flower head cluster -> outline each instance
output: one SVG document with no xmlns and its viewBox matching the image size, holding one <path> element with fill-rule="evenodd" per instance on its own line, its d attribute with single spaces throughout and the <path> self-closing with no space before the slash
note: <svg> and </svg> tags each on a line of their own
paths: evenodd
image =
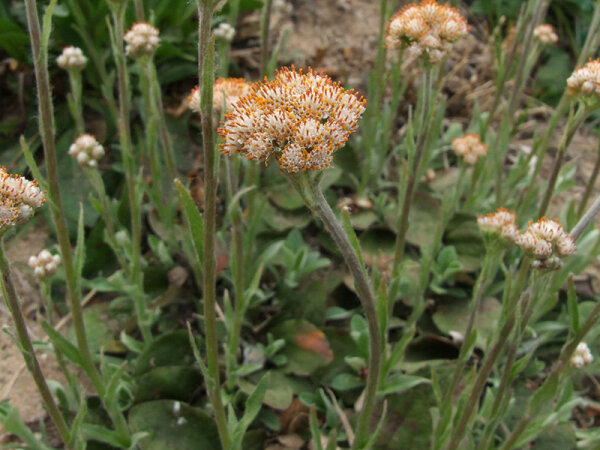
<svg viewBox="0 0 600 450">
<path fill-rule="evenodd" d="M 537 41 L 544 45 L 548 45 L 555 44 L 558 40 L 558 36 L 551 25 L 547 24 L 541 24 L 534 29 L 533 36 Z"/>
<path fill-rule="evenodd" d="M 46 200 L 44 194 L 39 188 L 35 181 L 30 181 L 21 176 L 8 174 L 5 168 L 1 166 L 0 171 L 0 229 L 4 228 L 8 226 L 27 221 L 34 214 L 34 209 L 42 206 Z"/>
<path fill-rule="evenodd" d="M 59 255 L 52 255 L 48 250 L 44 249 L 36 256 L 31 256 L 28 261 L 28 265 L 33 271 L 35 277 L 39 279 L 44 278 L 48 276 L 53 275 L 56 271 L 61 262 L 61 259 Z"/>
<path fill-rule="evenodd" d="M 219 149 L 225 154 L 241 153 L 249 159 L 262 160 L 276 159 L 283 170 L 294 173 L 309 170 L 320 170 L 329 166 L 335 151 L 342 147 L 358 126 L 358 122 L 365 108 L 365 100 L 361 98 L 352 90 L 346 90 L 325 75 L 315 73 L 310 68 L 307 73 L 294 69 L 283 68 L 277 74 L 274 80 L 262 83 L 252 92 L 237 102 L 218 131 L 224 140 Z"/>
<path fill-rule="evenodd" d="M 500 237 L 504 239 L 506 243 L 513 244 L 520 234 L 519 230 L 515 222 L 515 213 L 504 208 L 500 208 L 494 213 L 490 213 L 486 215 L 477 217 L 477 222 L 480 229 L 484 235 L 495 237 Z"/>
<path fill-rule="evenodd" d="M 159 30 L 147 23 L 141 22 L 139 23 L 135 23 L 130 30 L 125 33 L 124 39 L 127 44 L 126 47 L 126 53 L 133 58 L 137 58 L 143 56 L 152 56 L 158 47 L 160 41 L 159 34 Z"/>
<path fill-rule="evenodd" d="M 573 254 L 577 249 L 573 239 L 568 233 L 564 231 L 558 221 L 545 218 L 542 218 L 536 222 L 530 222 L 526 231 L 521 234 L 516 240 L 516 244 L 520 246 L 522 250 L 534 257 L 538 261 L 537 266 L 543 265 L 551 267 L 560 263 L 560 257 L 564 257 Z"/>
<path fill-rule="evenodd" d="M 230 43 L 233 41 L 235 34 L 235 28 L 229 24 L 225 22 L 221 22 L 213 31 L 213 35 L 216 39 L 220 39 Z"/>
<path fill-rule="evenodd" d="M 467 34 L 469 29 L 466 19 L 455 9 L 447 5 L 438 5 L 435 0 L 423 0 L 420 5 L 412 4 L 405 7 L 395 14 L 390 20 L 388 24 L 386 39 L 387 48 L 396 48 L 403 44 L 407 46 L 410 54 L 423 57 L 430 62 L 435 64 L 441 60 L 447 53 L 452 44 Z"/>
<path fill-rule="evenodd" d="M 230 112 L 239 99 L 249 94 L 253 89 L 253 85 L 241 78 L 218 78 L 213 85 L 213 109 L 220 114 L 225 106 L 225 113 Z M 188 100 L 189 107 L 193 112 L 201 113 L 201 90 L 197 85 L 189 95 Z"/>
<path fill-rule="evenodd" d="M 488 146 L 481 142 L 479 135 L 474 133 L 469 133 L 461 137 L 455 138 L 452 141 L 452 147 L 456 154 L 462 157 L 465 162 L 469 164 L 475 164 L 479 157 L 486 155 L 488 150 Z"/>
<path fill-rule="evenodd" d="M 570 364 L 575 368 L 579 369 L 592 363 L 593 361 L 593 357 L 590 350 L 588 346 L 585 342 L 580 342 L 577 346 L 570 360 Z"/>
<path fill-rule="evenodd" d="M 582 67 L 578 67 L 567 80 L 567 86 L 569 94 L 580 97 L 585 101 L 597 102 L 600 101 L 600 59 L 591 60 Z"/>
<path fill-rule="evenodd" d="M 86 66 L 87 62 L 87 58 L 79 47 L 68 46 L 63 49 L 62 53 L 58 57 L 56 61 L 59 67 L 65 70 L 82 70 Z"/>
<path fill-rule="evenodd" d="M 69 149 L 68 154 L 75 158 L 80 165 L 86 167 L 93 168 L 97 168 L 97 161 L 104 156 L 105 152 L 103 146 L 97 141 L 93 135 L 87 134 L 83 134 L 76 139 Z"/>
</svg>

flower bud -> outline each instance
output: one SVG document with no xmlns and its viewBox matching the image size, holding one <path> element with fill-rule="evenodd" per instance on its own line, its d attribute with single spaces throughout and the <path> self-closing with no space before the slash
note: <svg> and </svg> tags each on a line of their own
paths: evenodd
<svg viewBox="0 0 600 450">
<path fill-rule="evenodd" d="M 87 64 L 87 59 L 80 48 L 70 46 L 64 48 L 61 54 L 57 58 L 57 63 L 59 67 L 65 70 L 70 71 L 68 70 L 78 71 L 82 70 Z"/>
</svg>

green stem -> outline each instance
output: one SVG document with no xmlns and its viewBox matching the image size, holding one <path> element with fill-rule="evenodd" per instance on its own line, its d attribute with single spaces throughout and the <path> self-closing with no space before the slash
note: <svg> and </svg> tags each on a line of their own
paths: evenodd
<svg viewBox="0 0 600 450">
<path fill-rule="evenodd" d="M 49 189 L 48 195 L 52 202 L 51 213 L 57 236 L 67 284 L 67 292 L 78 349 L 81 357 L 83 367 L 97 393 L 102 396 L 104 387 L 99 374 L 94 365 L 88 343 L 79 296 L 78 277 L 73 264 L 73 257 L 60 191 L 60 185 L 54 137 L 53 110 L 47 65 L 47 42 L 42 42 L 40 26 L 35 0 L 26 0 L 25 3 L 29 33 L 31 41 L 39 106 L 39 130 L 42 140 L 46 164 Z"/>
<path fill-rule="evenodd" d="M 305 177 L 302 179 L 303 187 L 312 194 L 312 203 L 307 204 L 316 216 L 320 218 L 339 249 L 354 279 L 358 296 L 364 309 L 368 325 L 370 350 L 369 355 L 369 367 L 365 391 L 364 402 L 357 424 L 353 449 L 362 449 L 369 439 L 369 425 L 372 419 L 373 411 L 375 406 L 382 361 L 382 351 L 381 338 L 376 311 L 375 298 L 365 271 L 351 243 L 322 192 L 318 183 Z"/>
<path fill-rule="evenodd" d="M 245 288 L 244 273 L 244 238 L 242 222 L 242 212 L 239 204 L 233 205 L 234 210 L 232 214 L 232 253 L 231 257 L 232 261 L 232 268 L 234 283 L 235 303 L 234 307 L 233 324 L 230 324 L 230 331 L 228 336 L 227 349 L 227 387 L 230 391 L 234 388 L 237 382 L 237 378 L 234 374 L 237 367 L 237 352 L 240 340 L 242 324 L 246 309 L 246 305 L 244 293 Z M 227 175 L 228 196 L 227 203 L 231 203 L 234 193 L 237 189 L 237 181 L 231 158 L 227 158 L 225 164 Z"/>
<path fill-rule="evenodd" d="M 48 413 L 56 427 L 64 444 L 69 448 L 70 436 L 69 429 L 62 414 L 59 410 L 46 383 L 45 378 L 35 354 L 20 307 L 20 302 L 15 288 L 13 283 L 10 264 L 6 257 L 4 247 L 4 239 L 0 236 L 0 270 L 2 277 L 2 292 L 7 305 L 13 319 L 21 352 L 27 367 L 33 378 L 39 391 Z"/>
<path fill-rule="evenodd" d="M 548 185 L 537 215 L 538 218 L 543 217 L 546 213 L 554 192 L 554 189 L 563 160 L 566 149 L 570 143 L 577 129 L 587 116 L 586 110 L 584 106 L 580 106 L 575 114 L 571 114 L 569 118 L 559 145 L 557 153 L 554 160 Z"/>
<path fill-rule="evenodd" d="M 597 178 L 600 172 L 600 152 L 599 150 L 597 157 L 590 179 L 587 184 L 585 192 L 579 204 L 577 212 L 577 217 L 581 218 L 584 212 L 592 192 L 596 183 Z"/>
<path fill-rule="evenodd" d="M 408 177 L 407 185 L 402 206 L 395 246 L 395 255 L 393 267 L 393 274 L 397 271 L 404 258 L 404 250 L 409 222 L 409 213 L 415 190 L 420 166 L 427 146 L 428 134 L 432 120 L 430 108 L 432 99 L 432 69 L 427 66 L 424 70 L 421 82 L 422 88 L 422 105 L 419 123 L 419 133 L 412 165 Z"/>
<path fill-rule="evenodd" d="M 485 256 L 480 274 L 475 285 L 473 297 L 471 304 L 471 309 L 459 354 L 458 360 L 449 386 L 444 396 L 442 405 L 450 412 L 452 407 L 452 396 L 465 367 L 466 363 L 470 356 L 469 350 L 471 349 L 470 345 L 472 338 L 474 324 L 477 313 L 481 307 L 485 288 L 489 285 L 495 260 L 500 257 L 496 252 L 488 251 Z"/>
<path fill-rule="evenodd" d="M 201 122 L 203 142 L 204 168 L 204 192 L 205 196 L 203 250 L 204 257 L 203 282 L 205 340 L 208 371 L 214 382 L 208 393 L 214 409 L 216 422 L 222 447 L 228 450 L 230 443 L 230 439 L 225 412 L 222 401 L 219 369 L 218 362 L 218 341 L 216 331 L 216 274 L 215 249 L 216 219 L 216 189 L 217 185 L 215 153 L 213 134 L 212 107 L 212 90 L 214 78 L 214 40 L 210 36 L 211 24 L 213 13 L 211 0 L 198 0 L 199 24 L 198 66 L 201 89 Z"/>
<path fill-rule="evenodd" d="M 117 69 L 119 104 L 119 136 L 125 172 L 128 198 L 131 228 L 131 278 L 132 284 L 141 290 L 134 293 L 133 300 L 137 321 L 145 342 L 150 342 L 152 338 L 143 297 L 143 275 L 141 267 L 141 214 L 135 177 L 136 179 L 133 149 L 133 145 L 131 139 L 129 113 L 130 109 L 129 94 L 129 85 L 122 37 L 124 33 L 124 16 L 125 10 L 125 5 L 113 8 L 113 35 L 112 39 L 114 58 Z"/>
<path fill-rule="evenodd" d="M 82 94 L 82 84 L 81 71 L 72 69 L 68 71 L 70 80 L 71 88 L 71 96 L 73 100 L 73 106 L 75 110 L 73 115 L 74 117 L 76 127 L 77 135 L 82 135 L 85 131 L 83 115 Z"/>
<path fill-rule="evenodd" d="M 159 83 L 155 65 L 152 61 L 150 64 L 151 75 L 152 91 L 154 98 L 154 103 L 157 109 L 159 117 L 159 129 L 160 137 L 163 147 L 168 171 L 171 179 L 175 179 L 177 176 L 176 162 L 171 135 L 168 130 L 166 121 L 166 117 L 162 100 L 161 88 Z"/>
</svg>

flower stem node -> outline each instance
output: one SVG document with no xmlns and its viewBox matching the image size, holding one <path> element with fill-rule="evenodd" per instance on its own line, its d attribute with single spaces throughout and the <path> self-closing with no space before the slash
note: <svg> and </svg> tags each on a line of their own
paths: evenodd
<svg viewBox="0 0 600 450">
<path fill-rule="evenodd" d="M 135 23 L 130 30 L 125 33 L 124 38 L 126 44 L 126 54 L 135 59 L 144 56 L 152 56 L 158 47 L 160 41 L 158 29 L 149 24 L 144 22 Z"/>
<path fill-rule="evenodd" d="M 102 145 L 97 141 L 93 135 L 89 134 L 83 134 L 77 138 L 68 150 L 68 154 L 75 158 L 82 167 L 88 167 L 93 169 L 97 168 L 98 164 L 97 161 L 105 155 L 105 151 Z"/>
<path fill-rule="evenodd" d="M 419 5 L 413 4 L 407 5 L 393 16 L 388 23 L 386 37 L 386 47 L 391 48 L 397 48 L 403 45 L 408 47 L 408 53 L 415 58 L 420 57 L 432 64 L 439 63 L 447 54 L 453 43 L 467 35 L 469 28 L 466 19 L 455 9 L 447 5 L 440 5 L 434 0 L 423 0 Z"/>
<path fill-rule="evenodd" d="M 358 122 L 365 109 L 365 100 L 352 90 L 346 90 L 327 76 L 313 72 L 311 68 L 305 73 L 292 67 L 281 69 L 273 80 L 260 83 L 254 91 L 239 100 L 225 117 L 225 121 L 217 132 L 224 138 L 219 150 L 225 154 L 241 153 L 249 159 L 268 162 L 274 158 L 283 171 L 290 173 L 302 172 L 308 170 L 322 170 L 330 165 L 335 152 L 346 144 L 351 133 L 355 132 L 358 126 Z"/>
<path fill-rule="evenodd" d="M 570 364 L 575 368 L 580 369 L 585 366 L 590 365 L 593 361 L 593 357 L 590 350 L 588 346 L 585 342 L 580 342 L 577 346 L 570 360 Z"/>
<path fill-rule="evenodd" d="M 7 174 L 5 167 L 0 167 L 0 231 L 17 223 L 24 223 L 32 217 L 35 209 L 40 207 L 46 202 L 45 193 L 40 190 L 36 181 L 30 181 L 17 175 Z"/>
<path fill-rule="evenodd" d="M 33 271 L 35 277 L 39 279 L 45 278 L 55 273 L 57 269 L 61 262 L 61 258 L 58 254 L 54 255 L 49 252 L 48 250 L 44 249 L 36 256 L 31 256 L 28 261 L 28 265 Z"/>
<path fill-rule="evenodd" d="M 87 62 L 87 58 L 79 47 L 69 46 L 64 48 L 61 54 L 57 58 L 57 63 L 59 67 L 65 70 L 70 71 L 80 71 L 86 66 Z"/>
</svg>

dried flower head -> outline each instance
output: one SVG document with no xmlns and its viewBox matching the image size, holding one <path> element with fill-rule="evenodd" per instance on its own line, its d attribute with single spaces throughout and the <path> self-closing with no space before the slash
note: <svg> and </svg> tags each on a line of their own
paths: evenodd
<svg viewBox="0 0 600 450">
<path fill-rule="evenodd" d="M 520 246 L 522 250 L 534 257 L 536 260 L 543 261 L 550 259 L 553 266 L 558 265 L 561 257 L 565 257 L 576 252 L 576 246 L 571 236 L 563 230 L 557 220 L 548 219 L 544 217 L 536 222 L 530 222 L 526 231 L 519 236 L 516 240 L 516 244 Z"/>
<path fill-rule="evenodd" d="M 387 27 L 386 44 L 388 48 L 397 48 L 402 44 L 408 46 L 408 50 L 411 55 L 420 56 L 434 64 L 440 61 L 447 53 L 452 44 L 467 34 L 469 29 L 466 19 L 455 9 L 447 5 L 440 5 L 434 0 L 423 0 L 419 5 L 411 4 L 398 11 L 390 20 Z"/>
<path fill-rule="evenodd" d="M 27 221 L 34 214 L 34 209 L 42 206 L 46 200 L 44 194 L 39 188 L 36 181 L 30 181 L 21 176 L 8 174 L 4 167 L 0 167 L 0 229 L 19 223 Z"/>
<path fill-rule="evenodd" d="M 87 63 L 87 59 L 80 48 L 71 46 L 68 46 L 63 49 L 62 53 L 58 57 L 56 61 L 59 67 L 65 70 L 81 70 L 85 67 Z"/>
<path fill-rule="evenodd" d="M 224 140 L 219 149 L 225 154 L 241 153 L 249 159 L 262 160 L 276 159 L 283 170 L 294 173 L 309 170 L 320 170 L 329 166 L 335 152 L 345 144 L 350 134 L 357 130 L 359 120 L 365 108 L 365 100 L 352 90 L 346 90 L 325 75 L 315 73 L 310 68 L 306 74 L 293 68 L 282 68 L 273 80 L 262 83 L 252 92 L 237 102 L 218 131 Z"/>
<path fill-rule="evenodd" d="M 92 168 L 97 168 L 97 161 L 104 156 L 105 152 L 103 146 L 97 141 L 93 135 L 87 134 L 83 134 L 77 138 L 68 150 L 68 154 L 75 158 L 81 166 Z"/>
<path fill-rule="evenodd" d="M 53 275 L 56 271 L 61 262 L 60 256 L 51 254 L 48 250 L 44 249 L 36 256 L 31 256 L 28 261 L 28 265 L 33 271 L 35 277 L 39 279 L 44 278 L 48 276 Z"/>
<path fill-rule="evenodd" d="M 213 109 L 220 114 L 225 106 L 225 113 L 230 112 L 239 99 L 249 94 L 253 89 L 253 84 L 249 83 L 241 78 L 218 78 L 213 85 Z M 200 89 L 197 85 L 192 91 L 188 97 L 188 104 L 190 109 L 195 112 L 201 113 L 201 93 Z"/>
<path fill-rule="evenodd" d="M 577 346 L 570 360 L 570 364 L 575 368 L 580 369 L 585 366 L 591 364 L 593 361 L 593 357 L 590 350 L 588 346 L 585 342 L 580 342 Z"/>
<path fill-rule="evenodd" d="M 158 47 L 160 41 L 159 34 L 159 30 L 147 23 L 142 22 L 140 23 L 135 23 L 130 30 L 125 33 L 124 39 L 127 44 L 126 47 L 126 54 L 133 58 L 137 58 L 141 56 L 152 56 Z"/>
<path fill-rule="evenodd" d="M 598 103 L 600 100 L 600 59 L 591 60 L 582 67 L 576 68 L 572 75 L 567 80 L 567 86 L 569 94 L 580 97 L 582 100 L 593 103 Z"/>
<path fill-rule="evenodd" d="M 487 154 L 488 146 L 481 142 L 479 135 L 474 133 L 469 133 L 461 137 L 455 138 L 452 141 L 452 147 L 456 154 L 463 158 L 464 161 L 469 164 L 475 164 L 479 158 Z"/>
<path fill-rule="evenodd" d="M 233 41 L 235 34 L 235 28 L 229 24 L 225 22 L 221 22 L 213 31 L 213 35 L 216 39 L 220 39 L 230 43 Z"/>
<path fill-rule="evenodd" d="M 515 213 L 504 208 L 500 208 L 494 213 L 490 213 L 486 215 L 477 217 L 477 222 L 480 229 L 484 235 L 493 238 L 502 237 L 505 243 L 513 244 L 520 234 L 515 222 Z"/>
<path fill-rule="evenodd" d="M 533 36 L 537 41 L 544 45 L 550 45 L 556 43 L 558 40 L 558 36 L 551 25 L 547 24 L 541 24 L 534 29 Z"/>
</svg>

